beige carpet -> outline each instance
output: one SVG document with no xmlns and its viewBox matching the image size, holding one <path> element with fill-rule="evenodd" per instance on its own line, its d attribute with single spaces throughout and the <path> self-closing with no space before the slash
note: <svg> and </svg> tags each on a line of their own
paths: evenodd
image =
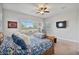
<svg viewBox="0 0 79 59">
<path fill-rule="evenodd" d="M 55 55 L 79 55 L 79 43 L 77 43 L 69 41 L 64 40 L 60 40 L 56 42 L 58 43 L 55 44 Z"/>
</svg>

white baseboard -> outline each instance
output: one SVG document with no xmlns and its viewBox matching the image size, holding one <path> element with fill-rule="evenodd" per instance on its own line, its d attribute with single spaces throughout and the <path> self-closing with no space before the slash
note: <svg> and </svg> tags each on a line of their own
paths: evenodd
<svg viewBox="0 0 79 59">
<path fill-rule="evenodd" d="M 75 40 L 68 39 L 64 38 L 58 38 L 59 40 L 63 40 L 70 41 L 75 43 L 79 43 L 79 41 Z"/>
</svg>

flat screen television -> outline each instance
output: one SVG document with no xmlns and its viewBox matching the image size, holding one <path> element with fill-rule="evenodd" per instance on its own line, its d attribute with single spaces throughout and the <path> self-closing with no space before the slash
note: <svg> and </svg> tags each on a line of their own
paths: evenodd
<svg viewBox="0 0 79 59">
<path fill-rule="evenodd" d="M 66 21 L 60 21 L 56 22 L 56 27 L 59 28 L 66 28 Z"/>
</svg>

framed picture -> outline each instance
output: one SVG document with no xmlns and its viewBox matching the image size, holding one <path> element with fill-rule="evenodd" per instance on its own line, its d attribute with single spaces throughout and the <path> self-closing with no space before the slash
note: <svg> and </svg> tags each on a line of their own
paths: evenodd
<svg viewBox="0 0 79 59">
<path fill-rule="evenodd" d="M 56 22 L 56 27 L 59 28 L 66 28 L 66 21 L 60 21 Z"/>
<path fill-rule="evenodd" d="M 8 28 L 17 28 L 17 22 L 15 21 L 8 21 Z"/>
</svg>

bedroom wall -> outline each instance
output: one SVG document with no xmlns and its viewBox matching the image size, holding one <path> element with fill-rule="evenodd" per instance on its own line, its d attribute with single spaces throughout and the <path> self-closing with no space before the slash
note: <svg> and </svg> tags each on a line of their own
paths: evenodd
<svg viewBox="0 0 79 59">
<path fill-rule="evenodd" d="M 67 40 L 75 42 L 79 42 L 79 35 L 78 37 L 79 33 L 79 6 L 77 9 L 77 5 L 78 7 L 79 5 L 76 4 L 75 6 L 75 4 L 73 5 L 66 10 L 65 9 L 61 12 L 55 15 L 54 16 L 47 19 L 45 19 L 45 21 L 50 23 L 50 26 L 52 27 L 48 28 L 47 27 L 47 32 L 50 34 L 57 35 L 55 36 L 59 39 Z M 57 21 L 62 21 L 65 20 L 67 21 L 67 28 L 61 28 L 57 29 L 56 24 Z M 49 21 L 49 20 L 50 20 L 51 21 Z"/>
<path fill-rule="evenodd" d="M 37 17 L 25 14 L 13 11 L 9 10 L 5 10 L 4 8 L 3 12 L 4 16 L 3 19 L 4 17 L 4 31 L 5 35 L 8 35 L 9 36 L 13 33 L 15 33 L 19 31 L 20 29 L 20 22 L 19 22 L 21 19 L 32 20 L 38 23 L 36 25 L 40 22 L 42 22 L 42 19 Z M 8 28 L 8 21 L 17 21 L 18 23 L 18 28 Z"/>
<path fill-rule="evenodd" d="M 77 22 L 78 27 L 76 28 L 77 30 L 78 35 L 77 36 L 79 40 L 79 3 L 77 7 L 78 9 L 77 8 L 78 14 L 78 22 L 77 20 L 78 24 Z"/>
<path fill-rule="evenodd" d="M 3 28 L 2 27 L 2 21 L 3 23 L 2 18 L 2 4 L 0 4 L 0 31 L 1 33 Z"/>
</svg>

